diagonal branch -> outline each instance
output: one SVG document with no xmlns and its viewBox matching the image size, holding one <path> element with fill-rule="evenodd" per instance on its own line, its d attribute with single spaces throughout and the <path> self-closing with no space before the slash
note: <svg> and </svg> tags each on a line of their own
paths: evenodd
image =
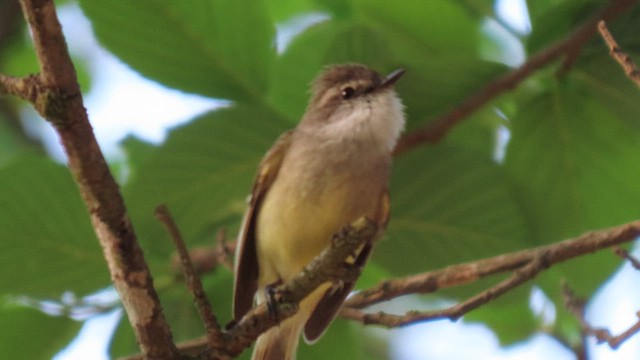
<svg viewBox="0 0 640 360">
<path fill-rule="evenodd" d="M 377 324 L 391 327 L 404 325 L 418 321 L 446 318 L 456 319 L 481 305 L 490 301 L 532 278 L 545 269 L 561 262 L 636 239 L 640 234 L 640 220 L 603 230 L 586 233 L 576 238 L 570 239 L 554 244 L 498 256 L 469 263 L 451 266 L 444 269 L 399 279 L 385 281 L 370 289 L 364 290 L 354 295 L 345 302 L 341 315 L 368 324 Z M 511 277 L 495 286 L 459 304 L 447 309 L 428 312 L 411 312 L 404 315 L 392 315 L 384 313 L 366 314 L 358 310 L 365 307 L 405 295 L 431 293 L 443 288 L 457 286 L 473 282 L 488 276 L 505 272 L 513 272 Z"/>
<path fill-rule="evenodd" d="M 377 231 L 377 225 L 369 219 L 362 217 L 346 227 L 333 237 L 331 245 L 315 258 L 294 278 L 276 288 L 274 292 L 277 317 L 269 309 L 266 303 L 257 306 L 252 309 L 241 319 L 236 323 L 229 324 L 226 331 L 222 335 L 222 342 L 218 343 L 218 348 L 207 348 L 208 339 L 203 337 L 179 344 L 180 353 L 184 355 L 197 354 L 196 358 L 201 359 L 216 357 L 236 357 L 246 348 L 261 334 L 297 312 L 297 304 L 321 285 L 328 282 L 353 281 L 358 278 L 362 269 L 357 265 L 349 264 L 347 260 L 353 254 L 366 242 L 372 240 Z M 135 360 L 142 359 L 141 354 L 120 359 L 123 360 Z"/>
<path fill-rule="evenodd" d="M 206 296 L 204 289 L 191 260 L 188 250 L 176 223 L 173 219 L 166 205 L 157 206 L 155 213 L 158 220 L 162 223 L 172 239 L 177 249 L 181 263 L 183 272 L 188 288 L 192 294 L 206 331 L 209 346 L 214 349 L 221 348 L 224 341 L 219 323 L 209 301 Z"/>
<path fill-rule="evenodd" d="M 144 259 L 118 187 L 109 169 L 95 138 L 85 110 L 76 75 L 52 0 L 21 0 L 22 10 L 30 27 L 40 67 L 40 74 L 21 79 L 4 76 L 0 77 L 0 94 L 13 94 L 30 101 L 38 112 L 55 127 L 68 158 L 68 165 L 90 215 L 93 227 L 102 247 L 112 278 L 136 335 L 138 343 L 147 358 L 161 359 L 172 359 L 178 356 L 147 266 Z"/>
<path fill-rule="evenodd" d="M 624 53 L 613 36 L 609 31 L 604 21 L 600 21 L 598 24 L 598 29 L 602 37 L 609 48 L 611 57 L 615 59 L 625 72 L 628 78 L 632 80 L 636 85 L 640 86 L 640 71 L 629 55 Z"/>
<path fill-rule="evenodd" d="M 376 233 L 377 227 L 373 221 L 363 217 L 357 220 L 334 236 L 331 245 L 315 258 L 294 278 L 276 289 L 276 299 L 288 317 L 294 314 L 297 310 L 297 304 L 314 290 L 326 282 L 347 281 L 356 281 L 362 269 L 356 266 L 347 264 L 346 260 L 360 248 L 365 242 L 370 241 Z M 231 354 L 237 354 L 253 342 L 257 336 L 284 319 L 280 311 L 278 311 L 278 319 L 274 319 L 269 313 L 266 304 L 262 304 L 243 317 L 228 333 L 236 341 L 227 347 Z M 260 326 L 255 326 L 256 322 Z"/>
<path fill-rule="evenodd" d="M 443 139 L 450 130 L 460 122 L 505 92 L 513 89 L 533 73 L 565 54 L 575 54 L 575 49 L 579 49 L 595 32 L 598 21 L 611 19 L 638 2 L 636 0 L 611 0 L 609 5 L 579 27 L 562 40 L 548 47 L 534 55 L 520 67 L 499 77 L 463 101 L 454 109 L 432 120 L 425 126 L 403 136 L 398 143 L 394 152 L 397 156 L 417 146 L 427 143 L 437 143 Z"/>
<path fill-rule="evenodd" d="M 593 327 L 587 320 L 585 314 L 585 309 L 586 301 L 576 296 L 566 283 L 563 286 L 563 295 L 565 299 L 565 306 L 578 320 L 582 328 L 583 334 L 595 337 L 599 344 L 607 343 L 611 349 L 615 350 L 622 344 L 629 339 L 640 332 L 640 312 L 636 312 L 636 322 L 620 334 L 615 336 L 611 334 L 610 330 L 605 328 Z"/>
</svg>

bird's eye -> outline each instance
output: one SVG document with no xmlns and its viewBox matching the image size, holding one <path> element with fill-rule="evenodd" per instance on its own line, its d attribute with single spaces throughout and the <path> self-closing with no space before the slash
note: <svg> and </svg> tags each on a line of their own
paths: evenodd
<svg viewBox="0 0 640 360">
<path fill-rule="evenodd" d="M 351 87 L 345 87 L 341 92 L 342 99 L 346 100 L 351 98 L 354 96 L 355 92 L 355 90 Z"/>
</svg>

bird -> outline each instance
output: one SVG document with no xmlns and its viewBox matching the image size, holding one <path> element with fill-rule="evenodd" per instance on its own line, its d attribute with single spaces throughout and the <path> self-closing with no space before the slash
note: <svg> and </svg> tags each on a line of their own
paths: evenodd
<svg viewBox="0 0 640 360">
<path fill-rule="evenodd" d="M 348 224 L 364 216 L 374 221 L 378 227 L 378 234 L 358 251 L 355 262 L 364 264 L 370 255 L 375 240 L 381 236 L 389 220 L 390 204 L 388 187 L 392 161 L 392 153 L 405 124 L 404 107 L 395 90 L 395 85 L 405 72 L 402 68 L 384 76 L 362 64 L 349 63 L 326 67 L 312 83 L 310 100 L 300 122 L 294 129 L 282 134 L 260 162 L 238 237 L 235 264 L 233 311 L 234 320 L 239 321 L 254 305 L 268 301 L 267 290 L 274 285 L 285 283 L 296 275 L 315 257 L 330 245 L 332 237 Z M 260 335 L 256 340 L 252 360 L 294 360 L 301 335 L 310 343 L 316 342 L 335 317 L 345 299 L 354 286 L 353 281 L 343 281 L 338 284 L 324 283 L 300 302 L 297 313 Z"/>
</svg>

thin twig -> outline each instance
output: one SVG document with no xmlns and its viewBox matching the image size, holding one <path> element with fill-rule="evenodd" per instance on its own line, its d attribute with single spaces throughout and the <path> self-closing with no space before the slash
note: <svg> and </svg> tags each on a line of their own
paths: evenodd
<svg viewBox="0 0 640 360">
<path fill-rule="evenodd" d="M 630 56 L 622 51 L 614 37 L 609 31 L 604 20 L 598 23 L 598 29 L 602 37 L 609 48 L 611 57 L 617 61 L 625 72 L 628 78 L 632 80 L 636 85 L 640 86 L 640 72 Z"/>
<path fill-rule="evenodd" d="M 513 89 L 534 72 L 540 69 L 564 54 L 568 54 L 578 48 L 595 33 L 596 25 L 600 19 L 610 19 L 616 16 L 637 2 L 637 0 L 612 0 L 607 7 L 600 11 L 582 25 L 576 29 L 562 40 L 548 47 L 529 58 L 522 66 L 497 78 L 478 91 L 467 98 L 450 111 L 429 121 L 427 125 L 403 136 L 398 143 L 394 152 L 397 156 L 417 146 L 427 143 L 437 143 L 442 140 L 449 131 L 460 122 L 505 92 Z"/>
<path fill-rule="evenodd" d="M 233 266 L 233 258 L 235 243 L 226 241 L 226 229 L 222 228 L 216 234 L 214 246 L 202 246 L 190 248 L 189 256 L 196 272 L 200 276 L 206 273 L 212 272 L 217 269 L 220 264 L 232 272 L 234 271 Z M 178 273 L 182 273 L 182 267 L 180 257 L 176 254 L 171 260 L 171 266 L 174 271 Z"/>
<path fill-rule="evenodd" d="M 494 274 L 515 271 L 526 267 L 537 259 L 544 259 L 548 266 L 605 248 L 632 241 L 640 235 L 640 220 L 610 228 L 586 233 L 578 237 L 566 240 L 553 244 L 501 255 L 468 263 L 450 266 L 443 269 L 397 279 L 384 281 L 372 288 L 360 291 L 349 298 L 345 303 L 345 307 L 358 309 L 395 298 L 403 295 L 431 293 L 441 289 L 470 283 Z"/>
<path fill-rule="evenodd" d="M 583 332 L 587 335 L 595 337 L 598 343 L 607 343 L 611 349 L 615 350 L 622 344 L 636 334 L 640 332 L 640 311 L 635 314 L 638 320 L 626 330 L 617 336 L 613 336 L 609 330 L 605 328 L 598 328 L 594 327 L 586 320 L 585 311 L 585 307 L 586 301 L 576 296 L 566 283 L 563 283 L 563 295 L 565 299 L 565 307 L 577 318 L 581 325 Z"/>
<path fill-rule="evenodd" d="M 235 248 L 235 244 L 227 244 L 226 237 L 226 228 L 222 228 L 216 233 L 216 238 L 215 257 L 218 264 L 222 264 L 228 269 L 233 272 L 234 268 L 232 259 Z"/>
<path fill-rule="evenodd" d="M 177 250 L 181 260 L 183 273 L 187 283 L 187 287 L 193 296 L 201 318 L 204 324 L 209 344 L 213 350 L 223 348 L 223 344 L 224 340 L 222 335 L 221 328 L 208 300 L 199 277 L 195 270 L 190 258 L 188 250 L 179 230 L 166 205 L 157 206 L 155 213 L 158 220 L 162 223 L 172 239 Z"/>
<path fill-rule="evenodd" d="M 546 268 L 547 264 L 545 258 L 535 259 L 521 269 L 514 272 L 511 277 L 484 291 L 470 298 L 463 302 L 442 310 L 422 312 L 418 311 L 411 311 L 403 315 L 394 315 L 383 312 L 373 313 L 367 313 L 363 311 L 347 307 L 343 308 L 340 314 L 343 317 L 360 322 L 366 325 L 383 325 L 386 327 L 397 327 L 423 321 L 431 320 L 444 319 L 456 320 L 464 315 L 480 306 L 493 300 L 534 277 L 540 272 Z"/>
<path fill-rule="evenodd" d="M 626 250 L 619 246 L 616 246 L 614 249 L 615 254 L 620 257 L 628 261 L 636 270 L 640 270 L 640 260 L 633 256 Z"/>
<path fill-rule="evenodd" d="M 13 95 L 30 102 L 35 103 L 37 98 L 38 94 L 42 92 L 39 76 L 33 75 L 26 77 L 14 77 L 0 74 L 0 96 Z"/>
</svg>

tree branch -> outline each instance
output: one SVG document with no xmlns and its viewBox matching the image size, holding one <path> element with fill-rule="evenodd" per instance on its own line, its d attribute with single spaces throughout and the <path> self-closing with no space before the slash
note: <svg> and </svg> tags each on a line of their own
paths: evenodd
<svg viewBox="0 0 640 360">
<path fill-rule="evenodd" d="M 198 310 L 206 331 L 209 346 L 213 349 L 218 349 L 223 347 L 224 340 L 222 334 L 220 326 L 203 289 L 200 279 L 191 261 L 190 256 L 185 243 L 176 224 L 170 214 L 166 205 L 161 205 L 156 210 L 156 216 L 165 227 L 178 251 L 183 271 L 187 286 L 194 298 Z"/>
<path fill-rule="evenodd" d="M 469 263 L 451 266 L 444 269 L 399 279 L 385 281 L 370 289 L 364 290 L 352 296 L 345 302 L 341 316 L 368 324 L 376 324 L 394 327 L 425 320 L 447 318 L 454 320 L 483 304 L 488 302 L 532 278 L 547 268 L 561 262 L 602 249 L 631 241 L 640 236 L 640 220 L 619 226 L 603 230 L 586 233 L 576 238 L 570 239 L 554 244 L 498 256 Z M 431 293 L 443 288 L 457 286 L 472 282 L 485 277 L 504 272 L 512 272 L 512 276 L 506 280 L 487 290 L 461 303 L 447 309 L 427 312 L 410 312 L 404 315 L 392 315 L 384 313 L 366 314 L 358 310 L 371 305 L 405 295 Z"/>
<path fill-rule="evenodd" d="M 285 310 L 287 317 L 293 315 L 297 309 L 297 304 L 314 290 L 326 282 L 353 281 L 358 278 L 362 269 L 356 266 L 350 265 L 345 261 L 366 242 L 372 240 L 377 231 L 377 225 L 372 221 L 363 217 L 343 229 L 340 233 L 335 235 L 330 246 L 325 249 L 321 254 L 316 257 L 295 277 L 282 286 L 276 288 L 276 298 L 281 307 Z M 266 304 L 262 304 L 241 319 L 236 326 L 232 327 L 228 332 L 235 340 L 233 345 L 228 347 L 231 354 L 235 354 L 251 344 L 257 336 L 277 324 L 268 312 Z M 279 311 L 277 323 L 285 319 Z M 291 308 L 296 308 L 295 311 L 289 312 Z M 255 326 L 256 322 L 260 326 Z"/>
<path fill-rule="evenodd" d="M 628 329 L 616 336 L 612 335 L 608 329 L 604 328 L 598 328 L 594 327 L 586 320 L 585 313 L 585 309 L 586 301 L 576 296 L 566 283 L 563 286 L 563 294 L 565 298 L 565 305 L 570 312 L 577 318 L 581 325 L 584 334 L 586 335 L 595 337 L 598 343 L 607 343 L 611 349 L 615 350 L 623 343 L 636 334 L 640 332 L 640 312 L 636 312 L 637 322 L 631 325 Z"/>
<path fill-rule="evenodd" d="M 609 48 L 611 57 L 618 62 L 629 79 L 639 86 L 640 86 L 640 72 L 630 56 L 622 51 L 614 37 L 609 31 L 604 20 L 598 23 L 598 29 L 602 37 Z"/>
<path fill-rule="evenodd" d="M 570 54 L 581 47 L 596 31 L 596 25 L 601 19 L 610 20 L 637 2 L 637 0 L 611 0 L 609 5 L 579 27 L 562 40 L 535 54 L 520 67 L 499 77 L 474 94 L 468 97 L 452 110 L 432 120 L 425 126 L 403 136 L 398 143 L 394 152 L 397 156 L 417 146 L 427 143 L 437 143 L 443 139 L 450 130 L 460 122 L 505 92 L 513 89 L 534 72 L 540 69 L 564 54 Z"/>
<path fill-rule="evenodd" d="M 70 58 L 53 2 L 49 0 L 21 0 L 21 6 L 30 27 L 40 67 L 40 74 L 21 79 L 4 76 L 0 77 L 0 93 L 16 95 L 31 102 L 39 113 L 53 125 L 67 154 L 69 167 L 90 215 L 93 227 L 101 245 L 110 270 L 113 283 L 120 296 L 142 351 L 147 358 L 162 359 L 177 358 L 178 354 L 167 325 L 149 271 L 138 243 L 117 184 L 111 174 L 94 136 L 83 103 L 75 70 Z"/>
<path fill-rule="evenodd" d="M 0 74 L 0 96 L 9 95 L 13 95 L 32 103 L 36 102 L 39 95 L 43 90 L 38 76 L 32 75 L 25 78 L 8 76 Z"/>
<path fill-rule="evenodd" d="M 274 292 L 274 298 L 276 307 L 275 311 L 276 317 L 269 309 L 266 303 L 255 307 L 236 323 L 232 322 L 223 333 L 223 341 L 220 343 L 221 347 L 212 349 L 207 347 L 208 340 L 204 337 L 177 345 L 182 354 L 197 354 L 197 359 L 206 359 L 217 356 L 226 357 L 236 357 L 246 348 L 261 334 L 297 312 L 299 302 L 321 285 L 328 282 L 353 281 L 358 278 L 362 269 L 357 266 L 348 263 L 347 259 L 359 249 L 366 242 L 372 240 L 378 230 L 375 223 L 368 219 L 363 217 L 354 222 L 335 235 L 330 246 L 314 259 L 295 277 L 289 281 L 277 287 Z M 123 360 L 135 360 L 142 359 L 141 354 L 120 359 Z"/>
</svg>

